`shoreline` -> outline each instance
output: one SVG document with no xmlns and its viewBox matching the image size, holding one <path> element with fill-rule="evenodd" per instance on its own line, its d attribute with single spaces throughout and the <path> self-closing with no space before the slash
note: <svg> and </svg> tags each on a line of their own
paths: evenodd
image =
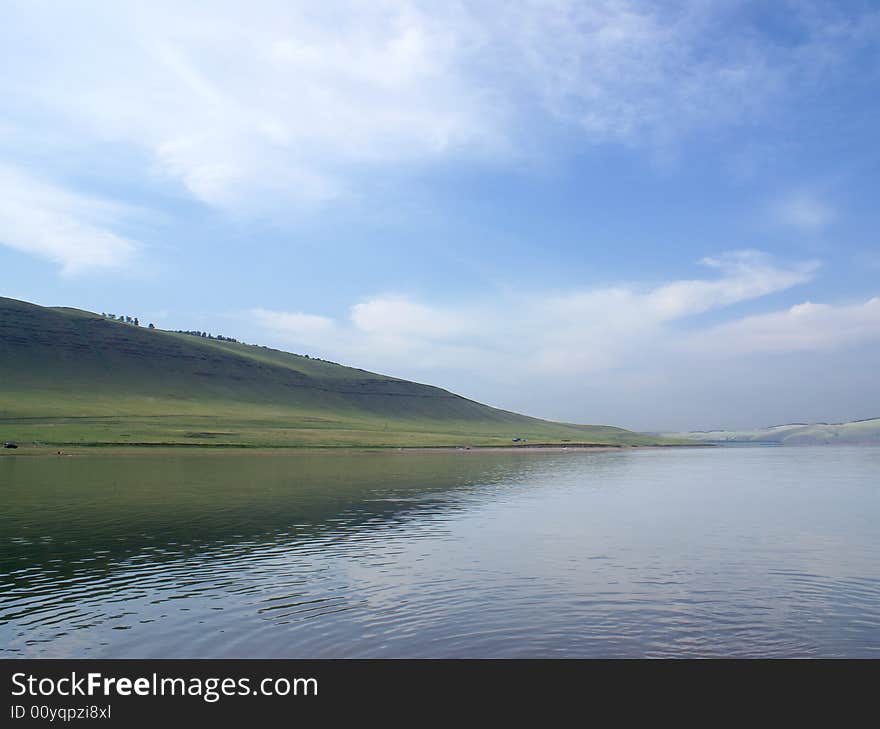
<svg viewBox="0 0 880 729">
<path fill-rule="evenodd" d="M 266 456 L 332 454 L 391 454 L 395 455 L 445 453 L 466 454 L 485 453 L 584 453 L 671 448 L 694 448 L 713 447 L 715 444 L 690 443 L 682 444 L 626 445 L 602 444 L 544 444 L 465 446 L 296 446 L 287 447 L 173 444 L 139 445 L 89 445 L 60 447 L 52 446 L 20 446 L 15 449 L 0 449 L 0 458 L 9 457 L 51 457 L 60 458 L 96 455 L 131 456 L 140 455 L 166 456 L 173 455 L 205 455 L 209 454 L 221 456 L 242 455 Z"/>
</svg>

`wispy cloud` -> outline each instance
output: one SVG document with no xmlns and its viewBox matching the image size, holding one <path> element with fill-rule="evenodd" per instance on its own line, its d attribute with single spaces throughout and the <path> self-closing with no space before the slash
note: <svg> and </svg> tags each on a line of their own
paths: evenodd
<svg viewBox="0 0 880 729">
<path fill-rule="evenodd" d="M 497 142 L 498 117 L 479 86 L 469 82 L 458 68 L 462 40 L 456 27 L 408 2 L 343 3 L 260 3 L 247 7 L 230 3 L 219 4 L 207 12 L 200 3 L 160 2 L 133 7 L 97 4 L 68 9 L 54 5 L 51 12 L 21 5 L 12 19 L 31 26 L 27 44 L 13 37 L 4 52 L 21 60 L 20 75 L 8 79 L 1 91 L 54 116 L 75 134 L 135 145 L 152 156 L 158 173 L 180 182 L 191 195 L 209 204 L 234 209 L 323 202 L 344 193 L 358 166 L 429 159 L 465 149 L 491 150 Z"/>
<path fill-rule="evenodd" d="M 705 356 L 724 357 L 758 353 L 784 353 L 828 350 L 873 340 L 880 340 L 880 298 L 874 297 L 860 304 L 834 305 L 806 302 L 795 305 L 786 310 L 751 316 L 715 327 L 697 335 L 690 341 L 690 347 Z"/>
<path fill-rule="evenodd" d="M 718 310 L 807 282 L 811 279 L 818 264 L 811 262 L 781 265 L 758 251 L 738 251 L 702 261 L 720 274 L 714 278 L 674 281 L 651 288 L 620 286 L 551 293 L 526 293 L 448 306 L 429 304 L 398 295 L 380 295 L 352 305 L 348 319 L 337 321 L 303 312 L 275 312 L 258 309 L 251 312 L 254 322 L 274 337 L 293 346 L 318 348 L 321 353 L 349 361 L 400 372 L 427 372 L 433 368 L 499 373 L 503 377 L 524 377 L 531 374 L 582 375 L 620 366 L 642 348 L 665 347 L 664 340 L 676 323 L 705 312 Z"/>
<path fill-rule="evenodd" d="M 286 337 L 301 344 L 311 345 L 321 343 L 335 335 L 336 325 L 331 318 L 317 315 L 291 312 L 281 312 L 257 308 L 253 308 L 249 313 L 260 327 L 265 329 L 284 332 Z"/>
<path fill-rule="evenodd" d="M 592 139 L 641 146 L 663 145 L 696 128 L 748 121 L 772 103 L 790 70 L 791 59 L 775 57 L 772 41 L 750 34 L 739 35 L 724 28 L 727 8 L 687 2 L 674 5 L 624 0 L 607 0 L 600 2 L 532 2 L 508 4 L 498 20 L 499 36 L 508 40 L 524 85 L 529 86 L 549 113 L 579 125 Z"/>
<path fill-rule="evenodd" d="M 75 274 L 94 269 L 118 268 L 131 261 L 138 247 L 136 242 L 115 232 L 114 228 L 131 212 L 129 208 L 101 199 L 80 195 L 32 177 L 11 167 L 0 165 L 0 244 L 31 254 L 41 256 L 61 265 L 63 274 Z"/>
<path fill-rule="evenodd" d="M 337 318 L 262 310 L 246 314 L 260 337 L 285 348 L 448 387 L 466 395 L 544 417 L 582 422 L 603 422 L 648 429 L 757 425 L 791 417 L 820 418 L 846 410 L 863 415 L 873 406 L 869 396 L 860 407 L 854 392 L 871 392 L 880 338 L 880 298 L 847 304 L 804 302 L 781 310 L 745 315 L 736 307 L 796 288 L 813 280 L 819 268 L 816 262 L 782 263 L 756 251 L 740 251 L 704 259 L 709 275 L 646 286 L 631 284 L 562 291 L 504 293 L 445 305 L 399 295 L 378 295 L 351 305 L 347 316 Z M 836 396 L 816 400 L 816 377 Z"/>
<path fill-rule="evenodd" d="M 804 232 L 815 232 L 823 229 L 836 220 L 837 213 L 833 205 L 815 192 L 806 190 L 799 190 L 782 197 L 773 207 L 773 214 L 780 223 L 790 226 Z"/>
<path fill-rule="evenodd" d="M 415 0 L 379 1 L 215 3 L 207 13 L 202 3 L 156 1 L 145 4 L 78 3 L 76 7 L 35 2 L 8 7 L 0 37 L 10 72 L 0 77 L 0 92 L 13 109 L 51 119 L 73 139 L 130 145 L 151 159 L 155 170 L 204 203 L 236 211 L 322 203 L 368 188 L 377 166 L 394 167 L 465 155 L 470 159 L 519 158 L 535 148 L 534 129 L 566 125 L 593 141 L 640 146 L 665 145 L 694 130 L 748 122 L 785 103 L 789 87 L 797 89 L 805 74 L 834 73 L 838 61 L 871 41 L 872 14 L 830 19 L 812 7 L 791 6 L 799 34 L 782 42 L 753 23 L 729 3 L 684 2 L 672 4 L 623 0 L 499 3 L 425 3 Z"/>
</svg>

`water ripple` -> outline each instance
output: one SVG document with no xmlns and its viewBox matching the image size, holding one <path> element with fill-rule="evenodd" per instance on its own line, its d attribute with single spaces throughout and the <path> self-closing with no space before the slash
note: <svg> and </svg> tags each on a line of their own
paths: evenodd
<svg viewBox="0 0 880 729">
<path fill-rule="evenodd" d="M 80 464 L 49 461 L 11 483 L 0 476 L 6 506 L 0 524 L 0 654 L 12 656 L 182 656 L 325 657 L 838 656 L 880 656 L 880 488 L 880 449 L 841 449 L 829 460 L 821 449 L 759 449 L 511 456 L 504 454 L 318 457 L 225 459 L 222 468 L 214 461 L 90 458 Z"/>
</svg>

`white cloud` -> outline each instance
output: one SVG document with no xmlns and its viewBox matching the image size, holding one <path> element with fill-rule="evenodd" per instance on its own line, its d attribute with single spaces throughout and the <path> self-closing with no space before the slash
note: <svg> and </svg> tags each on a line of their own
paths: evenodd
<svg viewBox="0 0 880 729">
<path fill-rule="evenodd" d="M 676 7 L 624 0 L 608 0 L 597 2 L 532 2 L 509 4 L 498 24 L 514 51 L 523 80 L 552 114 L 580 125 L 593 139 L 636 145 L 664 144 L 692 128 L 747 119 L 766 104 L 786 73 L 786 64 L 772 64 L 767 47 L 759 47 L 744 38 L 718 31 L 725 14 L 723 7 L 712 8 L 702 3 L 680 3 Z M 704 44 L 711 37 L 714 51 L 706 54 Z"/>
<path fill-rule="evenodd" d="M 692 349 L 701 353 L 721 357 L 759 353 L 776 353 L 805 352 L 834 349 L 867 341 L 880 339 L 880 298 L 874 297 L 863 303 L 848 305 L 833 305 L 804 302 L 782 311 L 746 317 L 737 321 L 715 327 L 694 337 L 690 344 Z"/>
<path fill-rule="evenodd" d="M 457 69 L 461 40 L 453 29 L 407 2 L 333 3 L 326 6 L 304 3 L 215 4 L 209 11 L 201 3 L 159 2 L 136 6 L 87 3 L 76 8 L 20 6 L 18 22 L 31 25 L 26 44 L 11 37 L 5 52 L 19 62 L 18 75 L 8 77 L 0 90 L 74 125 L 71 133 L 131 144 L 153 156 L 157 171 L 181 182 L 193 196 L 209 204 L 234 209 L 320 202 L 335 198 L 346 189 L 354 167 L 380 162 L 400 163 L 434 158 L 453 150 L 475 148 L 491 150 L 496 144 L 497 113 L 483 102 L 481 88 L 465 80 Z"/>
<path fill-rule="evenodd" d="M 112 231 L 131 210 L 111 202 L 74 193 L 32 177 L 11 167 L 0 165 L 0 244 L 28 253 L 44 257 L 61 265 L 63 274 L 75 274 L 90 269 L 117 268 L 131 261 L 137 249 L 136 242 Z"/>
<path fill-rule="evenodd" d="M 382 296 L 354 305 L 351 310 L 351 321 L 357 329 L 368 334 L 424 337 L 434 339 L 450 339 L 463 334 L 469 329 L 467 322 L 456 313 L 414 302 L 403 296 Z"/>
<path fill-rule="evenodd" d="M 260 308 L 254 308 L 249 312 L 258 325 L 266 329 L 282 331 L 289 337 L 299 343 L 308 344 L 320 344 L 326 340 L 328 336 L 334 336 L 336 327 L 333 320 L 327 317 L 310 314 L 272 311 Z"/>
<path fill-rule="evenodd" d="M 779 222 L 806 232 L 813 232 L 818 231 L 826 227 L 835 220 L 837 216 L 835 208 L 828 202 L 814 192 L 802 190 L 790 194 L 778 201 L 774 208 L 774 214 Z"/>
<path fill-rule="evenodd" d="M 157 0 L 146 4 L 83 2 L 74 6 L 36 1 L 7 7 L 1 32 L 5 72 L 0 73 L 0 95 L 23 120 L 39 116 L 46 128 L 80 143 L 129 145 L 152 161 L 156 173 L 174 181 L 198 200 L 233 211 L 270 209 L 326 202 L 368 188 L 377 165 L 400 166 L 466 154 L 470 159 L 524 154 L 536 148 L 534 129 L 560 123 L 580 129 L 588 140 L 633 145 L 665 145 L 692 130 L 749 121 L 778 106 L 804 73 L 832 72 L 835 60 L 871 42 L 870 15 L 828 22 L 811 9 L 792 8 L 803 40 L 784 44 L 746 24 L 742 33 L 732 33 L 727 3 L 684 2 L 673 5 L 622 0 L 497 3 L 429 3 L 416 0 L 214 3 Z"/>
<path fill-rule="evenodd" d="M 451 307 L 425 304 L 403 296 L 377 296 L 352 306 L 347 321 L 336 321 L 301 313 L 255 311 L 255 324 L 289 344 L 317 347 L 323 356 L 399 373 L 428 373 L 432 370 L 492 372 L 505 379 L 540 374 L 580 376 L 623 365 L 641 349 L 666 346 L 663 341 L 677 321 L 759 297 L 810 281 L 817 264 L 776 265 L 765 255 L 755 251 L 739 251 L 703 261 L 721 274 L 718 278 L 676 281 L 650 288 L 623 286 L 569 292 L 508 294 L 488 300 L 465 302 Z M 303 327 L 315 318 L 321 325 Z"/>
<path fill-rule="evenodd" d="M 880 339 L 880 298 L 849 304 L 804 303 L 782 310 L 717 322 L 733 306 L 787 290 L 814 278 L 816 263 L 781 264 L 755 251 L 744 251 L 713 257 L 702 262 L 718 275 L 643 286 L 631 284 L 563 292 L 508 292 L 448 305 L 430 304 L 401 296 L 377 296 L 353 305 L 347 317 L 331 320 L 319 316 L 321 324 L 304 333 L 300 313 L 266 312 L 251 318 L 261 337 L 286 347 L 396 376 L 437 384 L 476 399 L 539 416 L 576 422 L 600 422 L 652 430 L 715 426 L 755 427 L 788 418 L 867 417 L 876 410 L 875 382 Z"/>
<path fill-rule="evenodd" d="M 741 301 L 760 297 L 810 280 L 819 263 L 813 261 L 782 267 L 773 264 L 767 255 L 759 251 L 747 250 L 727 253 L 717 257 L 704 258 L 702 264 L 721 271 L 724 275 L 721 279 L 709 281 L 699 280 L 676 282 L 659 288 L 649 295 L 649 308 L 665 318 L 674 318 L 725 306 Z"/>
</svg>

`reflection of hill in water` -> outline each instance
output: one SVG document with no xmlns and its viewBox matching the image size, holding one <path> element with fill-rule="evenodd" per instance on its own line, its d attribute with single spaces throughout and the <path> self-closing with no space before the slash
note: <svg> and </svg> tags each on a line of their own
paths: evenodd
<svg viewBox="0 0 880 729">
<path fill-rule="evenodd" d="M 0 459 L 0 570 L 0 655 L 23 657 L 314 657 L 420 657 L 869 656 L 878 650 L 880 580 L 876 523 L 880 496 L 875 485 L 880 450 L 854 447 L 841 449 L 725 448 L 558 454 L 251 455 L 91 456 L 79 459 Z"/>
<path fill-rule="evenodd" d="M 248 553 L 261 548 L 347 534 L 405 517 L 416 509 L 421 515 L 456 508 L 455 494 L 471 487 L 519 478 L 534 455 L 465 454 L 398 455 L 388 454 L 314 455 L 187 455 L 175 457 L 108 457 L 9 459 L 2 463 L 4 508 L 0 520 L 0 539 L 4 545 L 0 563 L 0 584 L 23 589 L 50 576 L 60 579 L 110 573 L 132 558 L 144 556 L 154 563 L 231 550 Z"/>
</svg>

